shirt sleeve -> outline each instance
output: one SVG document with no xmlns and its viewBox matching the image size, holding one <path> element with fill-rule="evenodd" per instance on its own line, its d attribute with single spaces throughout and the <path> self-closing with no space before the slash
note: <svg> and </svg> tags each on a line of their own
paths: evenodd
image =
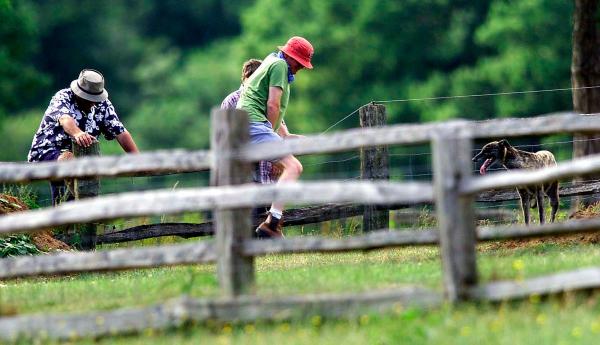
<svg viewBox="0 0 600 345">
<path fill-rule="evenodd" d="M 105 115 L 103 121 L 102 132 L 106 140 L 112 140 L 116 138 L 119 134 L 124 133 L 126 129 L 120 120 L 111 102 L 107 100 Z"/>
<path fill-rule="evenodd" d="M 279 87 L 283 89 L 288 83 L 288 68 L 287 64 L 284 60 L 280 60 L 272 64 L 271 70 L 269 76 L 269 85 L 270 87 L 274 86 Z"/>
<path fill-rule="evenodd" d="M 67 93 L 63 91 L 60 91 L 55 94 L 51 100 L 49 105 L 45 113 L 45 120 L 51 123 L 59 123 L 59 119 L 64 115 L 67 115 L 74 118 L 74 107 Z"/>
<path fill-rule="evenodd" d="M 241 90 L 237 90 L 228 95 L 222 102 L 220 108 L 223 109 L 235 109 L 239 100 L 241 92 Z"/>
</svg>

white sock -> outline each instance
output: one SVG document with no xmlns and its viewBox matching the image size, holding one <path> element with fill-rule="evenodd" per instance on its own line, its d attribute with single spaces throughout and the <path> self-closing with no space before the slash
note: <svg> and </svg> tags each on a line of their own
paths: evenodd
<svg viewBox="0 0 600 345">
<path fill-rule="evenodd" d="M 282 218 L 282 210 L 279 210 L 273 207 L 271 207 L 269 211 L 269 212 L 273 218 L 280 219 Z"/>
</svg>

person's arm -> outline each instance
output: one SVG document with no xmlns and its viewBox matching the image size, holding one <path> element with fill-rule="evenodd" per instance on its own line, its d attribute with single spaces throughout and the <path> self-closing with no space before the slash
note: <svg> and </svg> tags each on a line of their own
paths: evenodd
<svg viewBox="0 0 600 345">
<path fill-rule="evenodd" d="M 124 151 L 128 153 L 139 153 L 139 151 L 130 133 L 126 130 L 119 135 L 118 134 L 116 138 L 118 142 Z"/>
<path fill-rule="evenodd" d="M 286 139 L 293 139 L 302 138 L 306 137 L 304 135 L 294 134 L 290 133 L 285 122 L 285 121 L 282 120 L 280 127 L 277 132 L 277 134 Z"/>
<path fill-rule="evenodd" d="M 59 123 L 63 128 L 66 133 L 71 136 L 76 143 L 81 146 L 85 147 L 89 146 L 98 140 L 95 137 L 81 130 L 77 125 L 75 121 L 71 116 L 67 115 L 62 115 L 59 119 Z"/>
<path fill-rule="evenodd" d="M 277 131 L 277 134 L 283 138 L 289 137 L 291 134 L 288 129 L 287 126 L 284 121 L 282 121 Z"/>
<path fill-rule="evenodd" d="M 269 94 L 267 102 L 267 119 L 275 130 L 280 114 L 280 104 L 283 91 L 280 87 L 275 86 L 271 86 L 269 89 Z"/>
</svg>

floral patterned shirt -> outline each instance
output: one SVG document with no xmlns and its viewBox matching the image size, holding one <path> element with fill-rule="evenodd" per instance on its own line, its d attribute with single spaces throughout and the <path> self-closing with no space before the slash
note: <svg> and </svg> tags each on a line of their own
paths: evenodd
<svg viewBox="0 0 600 345">
<path fill-rule="evenodd" d="M 126 130 L 118 117 L 112 104 L 109 100 L 103 101 L 92 108 L 89 114 L 82 113 L 77 106 L 72 90 L 68 88 L 59 91 L 53 96 L 36 133 L 33 139 L 31 148 L 28 155 L 28 161 L 31 162 L 43 161 L 57 152 L 71 150 L 72 142 L 70 137 L 59 123 L 59 118 L 64 115 L 71 116 L 75 121 L 77 125 L 80 129 L 97 138 L 102 133 L 107 140 L 111 140 Z"/>
</svg>

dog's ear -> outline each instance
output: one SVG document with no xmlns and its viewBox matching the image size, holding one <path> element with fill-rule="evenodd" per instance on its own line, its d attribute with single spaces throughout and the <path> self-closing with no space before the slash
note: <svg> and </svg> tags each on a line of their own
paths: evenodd
<svg viewBox="0 0 600 345">
<path fill-rule="evenodd" d="M 505 139 L 503 139 L 498 142 L 498 144 L 502 147 L 509 148 L 511 146 L 507 140 Z"/>
</svg>

